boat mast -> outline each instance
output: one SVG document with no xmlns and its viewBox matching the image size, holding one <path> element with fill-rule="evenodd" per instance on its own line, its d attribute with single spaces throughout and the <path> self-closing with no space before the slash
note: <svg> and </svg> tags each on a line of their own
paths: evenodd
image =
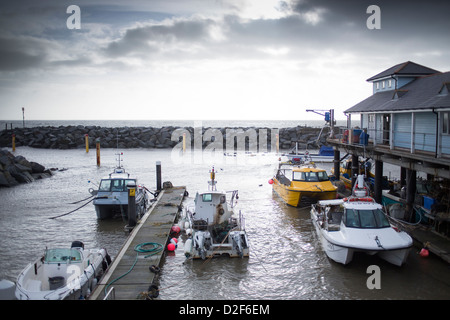
<svg viewBox="0 0 450 320">
<path fill-rule="evenodd" d="M 212 167 L 212 170 L 210 172 L 210 176 L 211 180 L 209 182 L 208 180 L 209 187 L 211 191 L 216 191 L 217 189 L 216 190 L 216 185 L 217 181 L 215 181 L 215 174 L 214 167 Z"/>
</svg>

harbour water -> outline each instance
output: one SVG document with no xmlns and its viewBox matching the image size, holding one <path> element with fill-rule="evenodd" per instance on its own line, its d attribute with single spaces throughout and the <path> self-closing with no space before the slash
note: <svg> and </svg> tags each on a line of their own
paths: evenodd
<svg viewBox="0 0 450 320">
<path fill-rule="evenodd" d="M 123 149 L 123 164 L 126 170 L 139 177 L 139 182 L 154 191 L 156 184 L 156 161 L 162 161 L 162 180 L 186 186 L 189 194 L 185 201 L 193 201 L 196 191 L 206 189 L 212 164 L 217 172 L 218 189 L 227 190 L 239 189 L 239 207 L 245 215 L 245 223 L 251 246 L 250 257 L 242 259 L 215 258 L 207 261 L 186 261 L 183 252 L 184 236 L 180 236 L 178 248 L 166 256 L 159 279 L 160 299 L 166 300 L 183 299 L 195 300 L 212 299 L 264 299 L 268 300 L 325 299 L 450 299 L 450 266 L 435 256 L 421 258 L 417 253 L 421 248 L 413 247 L 406 264 L 400 268 L 389 264 L 375 256 L 357 255 L 351 265 L 343 266 L 329 260 L 322 249 L 310 219 L 309 208 L 294 208 L 286 206 L 272 191 L 268 181 L 273 175 L 278 157 L 273 154 L 205 157 L 201 154 L 196 159 L 192 153 L 183 158 L 168 149 Z M 19 147 L 15 153 L 50 168 L 58 168 L 53 177 L 10 188 L 0 189 L 0 232 L 2 239 L 0 250 L 0 278 L 15 281 L 17 275 L 28 263 L 43 253 L 45 247 L 68 246 L 74 240 L 84 241 L 86 247 L 105 247 L 111 256 L 115 257 L 127 236 L 123 228 L 125 224 L 121 219 L 100 221 L 96 219 L 94 207 L 91 203 L 68 215 L 55 219 L 48 218 L 74 210 L 85 203 L 69 204 L 89 197 L 88 189 L 111 171 L 116 163 L 116 149 L 101 149 L 101 166 L 97 168 L 95 150 L 86 153 L 84 149 L 66 150 L 48 150 Z M 370 265 L 379 265 L 381 289 L 368 289 L 367 282 L 371 274 L 367 270 Z M 385 174 L 394 177 L 399 174 L 399 169 L 385 165 Z M 322 164 L 329 170 L 332 164 Z"/>
</svg>

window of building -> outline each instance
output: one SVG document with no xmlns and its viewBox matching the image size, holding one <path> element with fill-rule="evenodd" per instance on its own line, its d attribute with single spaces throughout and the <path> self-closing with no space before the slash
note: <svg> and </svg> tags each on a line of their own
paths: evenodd
<svg viewBox="0 0 450 320">
<path fill-rule="evenodd" d="M 445 134 L 450 134 L 450 112 L 443 112 L 442 115 L 442 133 Z"/>
<path fill-rule="evenodd" d="M 379 82 L 376 82 L 376 88 L 377 90 L 381 87 L 380 86 Z"/>
<path fill-rule="evenodd" d="M 392 86 L 392 80 L 388 80 L 388 87 L 391 88 Z"/>
<path fill-rule="evenodd" d="M 385 81 L 383 81 L 382 83 L 382 87 L 384 90 L 385 86 Z"/>
</svg>

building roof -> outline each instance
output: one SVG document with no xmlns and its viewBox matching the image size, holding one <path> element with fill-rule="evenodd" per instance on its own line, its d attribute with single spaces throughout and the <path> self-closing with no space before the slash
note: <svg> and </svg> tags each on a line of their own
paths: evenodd
<svg viewBox="0 0 450 320">
<path fill-rule="evenodd" d="M 433 74 L 440 73 L 439 71 L 426 67 L 410 61 L 409 61 L 396 65 L 378 74 L 367 79 L 366 81 L 372 81 L 394 75 L 411 75 L 420 76 Z"/>
<path fill-rule="evenodd" d="M 429 109 L 450 108 L 450 94 L 447 90 L 443 90 L 444 88 L 448 89 L 450 81 L 450 72 L 438 73 L 420 77 L 404 86 L 399 90 L 380 91 L 376 93 L 343 112 L 347 113 L 380 112 L 392 112 L 404 110 L 416 110 Z"/>
</svg>

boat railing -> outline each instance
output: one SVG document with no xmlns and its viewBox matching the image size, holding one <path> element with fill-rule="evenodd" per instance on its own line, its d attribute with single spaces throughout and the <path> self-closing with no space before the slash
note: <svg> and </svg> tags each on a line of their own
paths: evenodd
<svg viewBox="0 0 450 320">
<path fill-rule="evenodd" d="M 115 300 L 115 287 L 111 287 L 105 296 L 103 300 Z"/>
<path fill-rule="evenodd" d="M 240 228 L 241 230 L 245 230 L 245 219 L 240 209 L 239 211 L 239 222 Z"/>
</svg>

